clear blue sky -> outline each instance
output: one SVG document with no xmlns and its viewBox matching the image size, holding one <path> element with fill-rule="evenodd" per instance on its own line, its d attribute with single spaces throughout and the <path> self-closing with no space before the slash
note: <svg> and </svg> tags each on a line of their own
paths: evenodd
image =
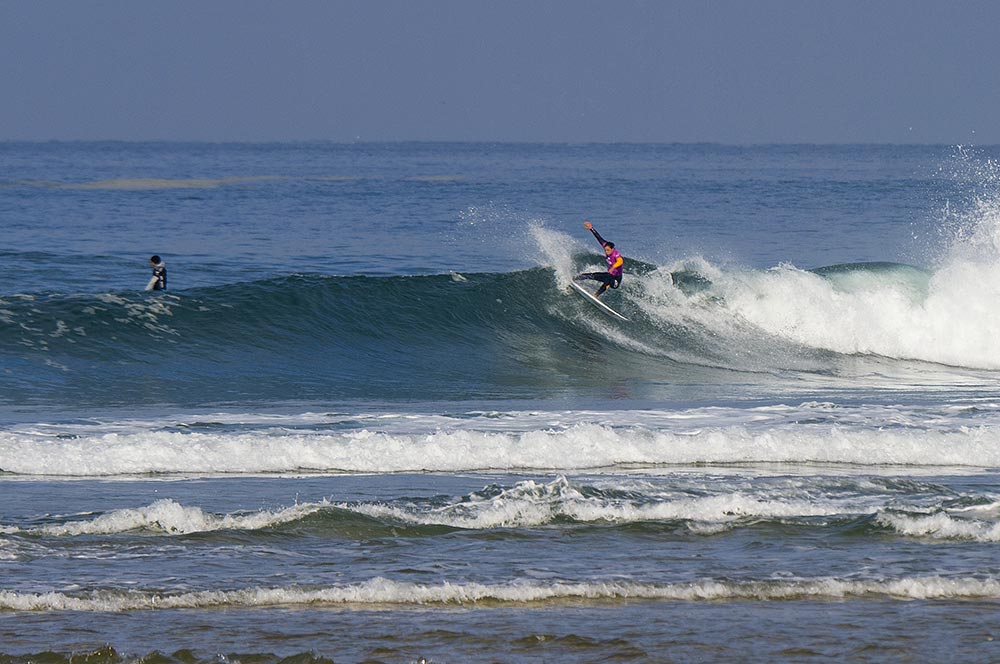
<svg viewBox="0 0 1000 664">
<path fill-rule="evenodd" d="M 594 1 L 590 0 L 0 0 L 0 139 L 79 139 L 252 141 L 259 140 L 443 140 L 605 142 L 623 141 L 755 143 L 767 142 L 1000 144 L 1000 2 L 797 0 Z"/>
</svg>

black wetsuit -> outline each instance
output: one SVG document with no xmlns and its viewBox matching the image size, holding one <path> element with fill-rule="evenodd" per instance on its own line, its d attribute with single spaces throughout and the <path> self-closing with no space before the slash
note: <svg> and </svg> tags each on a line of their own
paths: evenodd
<svg viewBox="0 0 1000 664">
<path fill-rule="evenodd" d="M 167 286 L 167 276 L 165 264 L 161 262 L 153 266 L 152 271 L 153 277 L 155 281 L 151 280 L 152 284 L 152 290 L 156 291 L 161 290 L 166 290 Z"/>
</svg>

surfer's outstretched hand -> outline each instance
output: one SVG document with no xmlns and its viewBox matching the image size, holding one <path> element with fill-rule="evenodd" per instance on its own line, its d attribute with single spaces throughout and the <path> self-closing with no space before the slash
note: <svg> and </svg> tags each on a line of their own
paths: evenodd
<svg viewBox="0 0 1000 664">
<path fill-rule="evenodd" d="M 585 220 L 584 225 L 587 230 L 592 230 L 593 227 L 591 223 L 592 222 L 586 221 Z"/>
</svg>

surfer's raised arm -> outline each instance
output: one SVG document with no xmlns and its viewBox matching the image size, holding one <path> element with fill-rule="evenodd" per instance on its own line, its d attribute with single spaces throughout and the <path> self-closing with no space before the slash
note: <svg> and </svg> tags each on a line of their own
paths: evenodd
<svg viewBox="0 0 1000 664">
<path fill-rule="evenodd" d="M 606 245 L 607 241 L 600 235 L 589 221 L 584 221 L 584 227 L 590 230 L 602 247 Z"/>
</svg>

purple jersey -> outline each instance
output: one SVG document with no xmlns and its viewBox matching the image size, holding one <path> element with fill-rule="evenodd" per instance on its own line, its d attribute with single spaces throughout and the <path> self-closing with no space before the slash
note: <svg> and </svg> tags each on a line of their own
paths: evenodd
<svg viewBox="0 0 1000 664">
<path fill-rule="evenodd" d="M 608 265 L 608 270 L 609 274 L 618 277 L 622 276 L 623 270 L 623 258 L 617 249 L 612 249 L 611 253 L 606 256 L 606 261 Z M 615 264 L 619 262 L 621 261 L 616 268 Z"/>
<path fill-rule="evenodd" d="M 606 254 L 606 260 L 608 267 L 608 273 L 620 281 L 623 274 L 623 258 L 617 249 L 612 246 L 612 250 L 610 254 Z M 607 242 L 592 226 L 588 228 L 603 248 L 612 243 Z"/>
</svg>

